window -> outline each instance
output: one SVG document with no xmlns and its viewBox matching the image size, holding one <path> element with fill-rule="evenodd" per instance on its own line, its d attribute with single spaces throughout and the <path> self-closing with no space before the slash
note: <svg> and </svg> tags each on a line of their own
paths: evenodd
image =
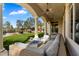
<svg viewBox="0 0 79 59">
<path fill-rule="evenodd" d="M 73 39 L 73 6 L 71 9 L 71 39 Z"/>
<path fill-rule="evenodd" d="M 76 9 L 75 7 L 76 11 L 76 16 L 75 27 L 75 40 L 79 45 L 79 4 L 75 4 Z"/>
</svg>

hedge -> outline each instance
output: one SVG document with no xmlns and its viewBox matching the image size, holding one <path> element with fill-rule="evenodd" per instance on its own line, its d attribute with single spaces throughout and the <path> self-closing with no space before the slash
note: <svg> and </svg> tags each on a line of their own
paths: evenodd
<svg viewBox="0 0 79 59">
<path fill-rule="evenodd" d="M 27 43 L 29 41 L 30 37 L 34 37 L 34 33 L 27 33 L 25 34 L 15 34 L 11 36 L 6 37 L 2 38 L 4 39 L 3 44 L 4 48 L 7 50 L 9 50 L 9 45 L 16 43 L 14 42 L 18 42 Z M 40 37 L 43 37 L 44 33 L 38 33 L 39 38 Z"/>
</svg>

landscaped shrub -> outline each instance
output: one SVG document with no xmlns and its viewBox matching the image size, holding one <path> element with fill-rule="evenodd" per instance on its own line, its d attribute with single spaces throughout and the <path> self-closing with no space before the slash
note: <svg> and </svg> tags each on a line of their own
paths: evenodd
<svg viewBox="0 0 79 59">
<path fill-rule="evenodd" d="M 45 33 L 41 32 L 39 33 L 38 34 L 39 38 L 43 37 L 45 35 L 43 34 Z"/>
<path fill-rule="evenodd" d="M 15 34 L 11 36 L 5 37 L 4 36 L 4 40 L 3 44 L 5 49 L 9 50 L 9 45 L 14 44 L 16 42 L 20 42 L 24 43 L 28 41 L 28 40 L 32 35 L 32 37 L 35 36 L 31 33 L 28 33 L 24 34 Z"/>
</svg>

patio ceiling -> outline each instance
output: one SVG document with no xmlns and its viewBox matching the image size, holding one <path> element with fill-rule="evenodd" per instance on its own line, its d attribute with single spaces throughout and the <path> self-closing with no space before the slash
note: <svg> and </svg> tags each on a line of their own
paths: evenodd
<svg viewBox="0 0 79 59">
<path fill-rule="evenodd" d="M 48 5 L 45 3 L 40 3 L 38 4 L 41 9 L 46 13 L 46 9 L 48 8 L 50 10 L 48 14 L 47 14 L 49 17 L 50 19 L 52 15 L 53 18 L 53 16 L 57 19 L 61 18 L 64 14 L 64 5 L 66 4 L 58 3 L 49 3 Z"/>
<path fill-rule="evenodd" d="M 47 3 L 28 3 L 28 4 L 31 8 L 28 9 L 27 6 L 27 4 L 18 4 L 22 6 L 23 6 L 27 9 L 32 13 L 34 12 L 35 13 L 36 11 L 36 14 L 33 15 L 41 16 L 45 16 L 49 22 L 50 21 L 53 22 L 54 20 L 57 21 L 63 18 L 64 13 L 65 9 L 64 10 L 65 4 L 63 3 L 48 3 L 48 6 Z M 47 6 L 50 11 L 47 13 L 46 8 L 47 10 Z"/>
<path fill-rule="evenodd" d="M 51 19 L 50 21 L 54 20 L 52 19 L 56 20 L 62 19 L 64 14 L 64 10 L 65 4 L 61 3 L 49 3 L 47 6 L 47 3 L 38 3 L 37 5 L 39 6 L 48 17 L 50 19 Z M 50 11 L 49 10 L 48 15 L 46 9 L 48 8 Z"/>
</svg>

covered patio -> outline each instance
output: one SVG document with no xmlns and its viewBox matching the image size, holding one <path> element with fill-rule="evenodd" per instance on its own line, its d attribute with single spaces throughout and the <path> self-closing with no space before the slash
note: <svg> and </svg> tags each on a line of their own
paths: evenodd
<svg viewBox="0 0 79 59">
<path fill-rule="evenodd" d="M 66 3 L 68 4 L 62 3 L 26 3 L 28 4 L 22 3 L 16 3 L 19 5 L 30 11 L 33 16 L 34 16 L 35 20 L 35 34 L 34 39 L 38 40 L 39 39 L 38 34 L 38 28 L 37 23 L 38 25 L 37 20 L 40 16 L 43 20 L 44 22 L 44 36 L 47 35 L 49 36 L 49 40 L 45 43 L 42 44 L 45 46 L 47 44 L 49 48 L 40 49 L 42 48 L 40 47 L 41 48 L 28 47 L 24 49 L 23 49 L 19 47 L 15 47 L 14 49 L 13 44 L 11 47 L 10 45 L 9 55 L 14 55 L 17 56 L 15 55 L 30 56 L 34 56 L 38 55 L 38 56 L 40 55 L 53 56 L 57 55 L 55 56 L 60 56 L 75 55 L 79 55 L 79 46 L 75 41 L 75 28 L 74 30 L 75 26 L 75 22 L 76 18 L 78 15 L 76 15 L 76 11 L 78 11 L 79 10 L 79 6 L 78 6 L 79 4 L 72 4 L 72 3 L 70 4 Z M 2 14 L 0 14 L 0 30 L 1 28 L 0 33 L 0 51 L 1 51 L 0 53 L 4 53 L 2 52 L 3 50 L 6 51 L 3 49 L 3 45 L 2 32 L 3 34 L 2 29 Z M 72 32 L 73 30 L 72 37 L 71 36 L 71 20 L 73 20 L 73 27 Z M 2 13 L 2 9 L 1 9 L 3 4 L 0 4 L 0 13 Z M 49 43 L 51 42 L 52 39 L 53 41 L 53 43 Z M 53 48 L 49 49 L 51 45 L 51 47 Z M 47 39 L 47 37 L 43 38 L 46 39 Z M 43 54 L 44 51 L 46 54 Z M 14 50 L 15 52 L 14 54 L 13 54 Z M 54 38 L 55 33 L 56 35 Z M 17 51 L 18 51 L 20 52 L 17 53 Z M 78 7 L 77 9 L 75 8 Z M 35 51 L 40 51 L 38 52 Z M 51 51 L 52 49 L 52 53 Z"/>
</svg>

